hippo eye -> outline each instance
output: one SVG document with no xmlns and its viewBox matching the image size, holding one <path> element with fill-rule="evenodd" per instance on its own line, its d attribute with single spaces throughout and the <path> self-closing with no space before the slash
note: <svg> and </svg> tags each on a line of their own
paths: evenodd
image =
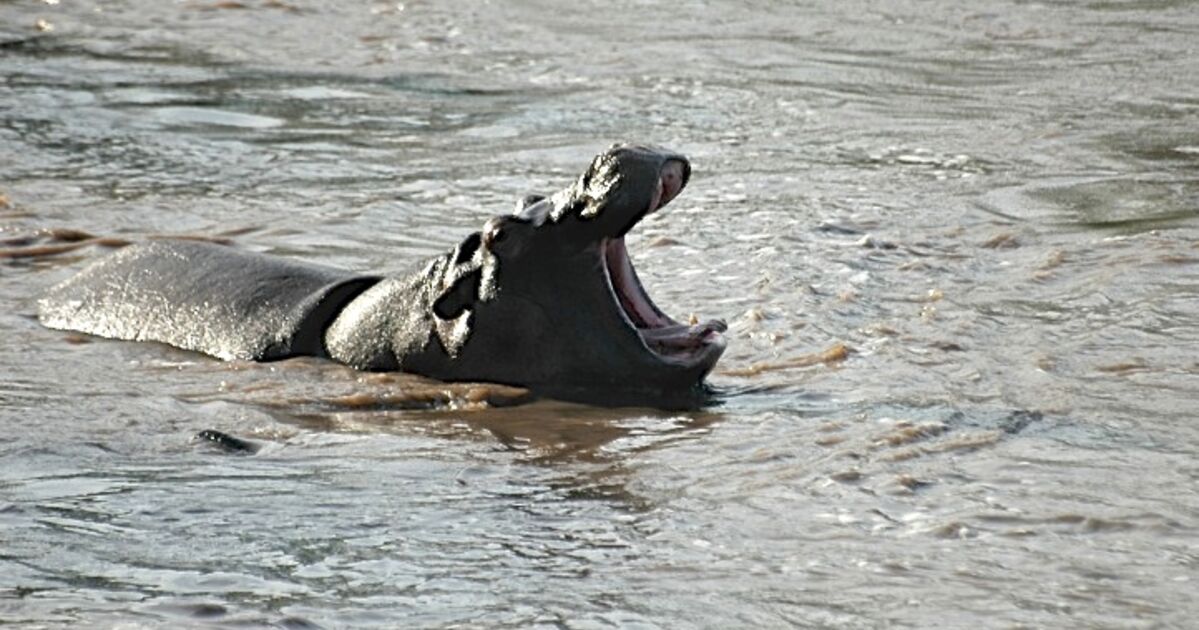
<svg viewBox="0 0 1199 630">
<path fill-rule="evenodd" d="M 494 217 L 487 222 L 483 229 L 483 244 L 490 254 L 504 258 L 509 258 L 519 256 L 526 246 L 530 221 L 518 217 L 509 216 L 505 217 Z"/>
<path fill-rule="evenodd" d="M 500 225 L 492 224 L 487 226 L 484 237 L 484 241 L 487 247 L 490 248 L 495 245 L 504 241 L 507 237 L 507 231 L 503 229 Z"/>
</svg>

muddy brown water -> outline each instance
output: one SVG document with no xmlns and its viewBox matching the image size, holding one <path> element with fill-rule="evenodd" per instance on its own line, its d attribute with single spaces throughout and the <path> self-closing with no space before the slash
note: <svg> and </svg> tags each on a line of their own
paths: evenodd
<svg viewBox="0 0 1199 630">
<path fill-rule="evenodd" d="M 1199 561 L 1199 13 L 1192 2 L 651 2 L 180 2 L 0 1 L 0 623 L 29 627 L 960 627 L 1183 628 L 1195 622 Z M 722 405 L 690 413 L 524 401 L 519 392 L 354 372 L 320 361 L 230 365 L 157 345 L 105 341 L 43 329 L 33 317 L 38 294 L 120 243 L 170 234 L 229 239 L 238 247 L 362 270 L 398 271 L 444 249 L 525 194 L 560 188 L 611 140 L 663 143 L 693 157 L 694 178 L 679 199 L 637 228 L 629 249 L 653 297 L 674 316 L 726 317 L 730 347 L 710 382 L 724 393 Z M 193 436 L 214 428 L 264 444 L 255 456 L 227 455 Z"/>
</svg>

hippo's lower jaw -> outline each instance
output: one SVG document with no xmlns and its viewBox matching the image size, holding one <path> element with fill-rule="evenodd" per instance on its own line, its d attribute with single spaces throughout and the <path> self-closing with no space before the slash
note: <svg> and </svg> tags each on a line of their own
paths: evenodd
<svg viewBox="0 0 1199 630">
<path fill-rule="evenodd" d="M 722 334 L 728 327 L 722 320 L 710 320 L 689 325 L 682 324 L 662 312 L 652 301 L 642 286 L 634 270 L 623 237 L 601 240 L 602 267 L 608 288 L 626 324 L 636 332 L 648 351 L 661 362 L 683 367 L 700 369 L 705 373 L 713 367 L 725 349 L 726 342 Z"/>
</svg>

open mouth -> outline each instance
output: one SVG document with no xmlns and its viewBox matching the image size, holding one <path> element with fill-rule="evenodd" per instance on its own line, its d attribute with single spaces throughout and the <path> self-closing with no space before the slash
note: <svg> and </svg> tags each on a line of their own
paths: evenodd
<svg viewBox="0 0 1199 630">
<path fill-rule="evenodd" d="M 601 244 L 604 271 L 611 293 L 625 320 L 638 334 L 647 348 L 662 360 L 681 365 L 694 365 L 715 360 L 726 346 L 722 334 L 728 327 L 723 321 L 713 320 L 692 324 L 683 324 L 663 313 L 652 301 L 640 283 L 627 252 L 624 236 L 605 239 Z M 682 163 L 671 160 L 662 168 L 656 188 L 650 197 L 646 215 L 667 205 L 684 187 L 686 178 Z"/>
</svg>

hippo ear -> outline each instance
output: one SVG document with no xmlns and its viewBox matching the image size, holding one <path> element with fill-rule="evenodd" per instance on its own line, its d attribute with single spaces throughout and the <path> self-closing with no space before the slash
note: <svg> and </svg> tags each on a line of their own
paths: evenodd
<svg viewBox="0 0 1199 630">
<path fill-rule="evenodd" d="M 516 202 L 515 214 L 519 214 L 524 211 L 528 207 L 546 199 L 546 195 L 536 194 L 528 194 Z"/>
<path fill-rule="evenodd" d="M 482 234 L 479 232 L 474 232 L 467 236 L 456 248 L 452 257 L 452 264 L 457 267 L 465 264 L 471 261 L 475 256 L 482 242 Z"/>
<path fill-rule="evenodd" d="M 437 317 L 444 320 L 452 320 L 461 316 L 465 310 L 471 307 L 475 302 L 479 293 L 482 272 L 478 269 L 475 269 L 455 279 L 437 298 L 433 303 L 432 310 Z"/>
</svg>

